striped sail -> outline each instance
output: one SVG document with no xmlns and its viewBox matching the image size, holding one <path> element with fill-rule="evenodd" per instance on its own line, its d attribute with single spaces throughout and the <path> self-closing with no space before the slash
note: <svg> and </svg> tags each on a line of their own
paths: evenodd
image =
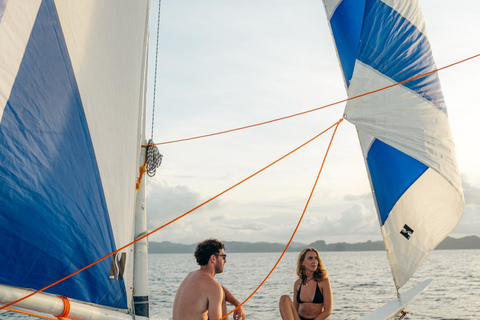
<svg viewBox="0 0 480 320">
<path fill-rule="evenodd" d="M 135 186 L 138 173 L 143 127 L 149 0 L 80 0 L 0 0 L 0 155 L 0 231 L 2 242 L 0 249 L 0 284 L 15 287 L 40 289 L 116 250 L 134 239 Z M 118 253 L 115 259 L 107 259 L 46 291 L 51 293 L 86 302 L 125 310 L 132 309 L 132 297 L 133 247 Z"/>
<path fill-rule="evenodd" d="M 427 255 L 445 238 L 458 223 L 464 211 L 464 199 L 446 107 L 437 72 L 379 92 L 349 101 L 345 109 L 345 118 L 356 126 L 370 180 L 385 246 L 397 290 L 413 275 Z M 355 96 L 404 81 L 436 69 L 418 0 L 324 0 L 327 14 L 349 97 Z"/>
</svg>

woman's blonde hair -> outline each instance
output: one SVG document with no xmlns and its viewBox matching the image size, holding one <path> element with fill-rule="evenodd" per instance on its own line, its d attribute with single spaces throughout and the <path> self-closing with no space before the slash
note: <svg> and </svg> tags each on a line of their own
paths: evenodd
<svg viewBox="0 0 480 320">
<path fill-rule="evenodd" d="M 327 272 L 320 257 L 319 253 L 316 249 L 312 247 L 308 247 L 303 250 L 302 251 L 299 255 L 297 261 L 297 267 L 296 272 L 298 276 L 301 280 L 305 286 L 307 277 L 304 272 L 305 269 L 302 264 L 305 259 L 306 254 L 311 251 L 315 253 L 317 257 L 318 261 L 318 265 L 316 270 L 314 271 L 313 278 L 316 282 L 323 280 L 327 278 Z"/>
</svg>

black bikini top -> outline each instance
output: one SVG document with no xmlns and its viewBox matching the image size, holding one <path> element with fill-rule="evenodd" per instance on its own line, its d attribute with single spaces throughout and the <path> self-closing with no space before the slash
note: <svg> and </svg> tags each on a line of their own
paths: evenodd
<svg viewBox="0 0 480 320">
<path fill-rule="evenodd" d="M 324 298 L 322 293 L 319 288 L 318 283 L 316 285 L 316 289 L 313 301 L 311 302 L 307 302 L 301 301 L 300 296 L 301 289 L 302 285 L 301 284 L 297 292 L 297 302 L 301 304 L 304 303 L 308 303 L 321 304 L 324 302 Z"/>
</svg>

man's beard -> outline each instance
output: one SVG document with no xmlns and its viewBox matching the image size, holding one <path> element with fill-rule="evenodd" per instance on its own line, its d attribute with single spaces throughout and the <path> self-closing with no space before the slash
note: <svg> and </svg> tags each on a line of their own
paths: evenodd
<svg viewBox="0 0 480 320">
<path fill-rule="evenodd" d="M 224 268 L 222 267 L 224 266 L 215 265 L 215 273 L 217 274 L 222 273 Z"/>
</svg>

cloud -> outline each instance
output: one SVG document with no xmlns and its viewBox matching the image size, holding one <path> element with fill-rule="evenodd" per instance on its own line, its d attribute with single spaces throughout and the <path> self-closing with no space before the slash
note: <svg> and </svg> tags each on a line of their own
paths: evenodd
<svg viewBox="0 0 480 320">
<path fill-rule="evenodd" d="M 355 203 L 345 210 L 341 212 L 338 217 L 329 217 L 324 219 L 320 225 L 320 232 L 330 238 L 334 238 L 338 241 L 351 241 L 354 239 L 378 237 L 379 233 L 379 226 L 376 213 L 361 203 Z"/>
<path fill-rule="evenodd" d="M 381 240 L 381 235 L 377 215 L 374 208 L 371 194 L 366 193 L 358 195 L 346 195 L 339 199 L 329 198 L 328 200 L 309 208 L 295 238 L 295 241 L 309 243 L 319 240 L 323 240 L 328 243 L 345 241 L 346 242 L 359 242 L 369 240 Z"/>
<path fill-rule="evenodd" d="M 269 198 L 261 200 L 256 199 L 245 201 L 246 197 L 243 192 L 229 194 L 216 200 L 161 231 L 150 241 L 168 241 L 190 244 L 212 237 L 227 241 L 244 241 L 253 242 L 262 241 L 286 243 L 292 234 L 304 207 L 305 198 L 287 197 L 273 201 Z M 294 241 L 308 243 L 318 240 L 324 240 L 328 243 L 339 242 L 357 242 L 381 240 L 380 228 L 371 193 L 360 193 L 362 194 L 326 195 L 318 196 L 310 206 L 296 235 Z M 203 193 L 191 187 L 165 182 L 155 182 L 148 185 L 148 201 L 149 229 L 151 230 L 193 208 L 208 199 Z M 476 214 L 479 210 L 478 188 L 464 181 L 465 196 L 467 200 L 466 212 L 458 227 L 450 235 L 456 237 L 477 234 L 480 229 L 480 216 Z"/>
<path fill-rule="evenodd" d="M 200 195 L 186 186 L 172 184 L 164 181 L 151 179 L 147 185 L 147 194 L 148 226 L 149 229 L 154 229 L 167 222 L 185 213 L 201 203 Z"/>
<path fill-rule="evenodd" d="M 460 237 L 479 234 L 480 226 L 480 188 L 471 184 L 468 179 L 467 175 L 462 175 L 462 180 L 463 188 L 465 199 L 465 211 L 463 216 L 458 226 L 452 231 L 451 236 L 456 237 Z"/>
<path fill-rule="evenodd" d="M 239 231 L 249 233 L 256 231 L 263 231 L 268 229 L 269 225 L 265 223 L 259 222 L 252 222 L 250 221 L 249 223 L 238 225 L 239 224 L 229 225 L 228 228 L 230 229 Z"/>
<path fill-rule="evenodd" d="M 354 201 L 359 201 L 363 202 L 368 201 L 372 202 L 372 194 L 370 193 L 364 193 L 366 194 L 357 195 L 349 194 L 345 195 L 344 199 L 347 201 L 351 202 Z"/>
<path fill-rule="evenodd" d="M 469 183 L 469 181 L 466 175 L 462 175 L 462 181 L 464 194 L 465 198 L 466 206 L 476 206 L 480 205 L 480 188 L 473 185 Z"/>
<path fill-rule="evenodd" d="M 191 244 L 207 238 L 213 237 L 225 240 L 244 240 L 245 236 L 253 234 L 260 234 L 270 227 L 268 223 L 269 217 L 257 213 L 263 210 L 262 206 L 256 207 L 253 202 L 247 206 L 240 204 L 234 199 L 216 199 L 155 233 L 150 237 L 150 241 L 170 241 Z M 148 230 L 153 230 L 189 211 L 209 199 L 201 193 L 183 185 L 177 185 L 170 182 L 151 179 L 147 186 L 147 202 Z"/>
<path fill-rule="evenodd" d="M 274 202 L 268 200 L 245 202 L 235 194 L 230 197 L 217 199 L 160 231 L 151 237 L 151 241 L 170 241 L 191 244 L 210 237 L 214 237 L 228 241 L 246 241 L 253 242 L 262 241 L 286 243 L 292 234 L 302 213 L 305 199 L 293 197 L 283 198 Z M 318 240 L 324 240 L 328 243 L 337 242 L 360 242 L 368 240 L 381 240 L 381 234 L 378 220 L 371 193 L 346 194 L 341 198 L 329 197 L 310 206 L 307 211 L 294 239 L 299 242 L 308 243 Z M 208 198 L 200 192 L 186 186 L 152 179 L 147 188 L 148 227 L 151 231 L 197 206 Z M 457 228 L 452 232 L 451 236 L 458 237 L 477 234 L 480 229 L 480 189 L 472 185 L 464 177 L 464 189 L 466 200 L 466 208 L 465 213 Z"/>
</svg>

